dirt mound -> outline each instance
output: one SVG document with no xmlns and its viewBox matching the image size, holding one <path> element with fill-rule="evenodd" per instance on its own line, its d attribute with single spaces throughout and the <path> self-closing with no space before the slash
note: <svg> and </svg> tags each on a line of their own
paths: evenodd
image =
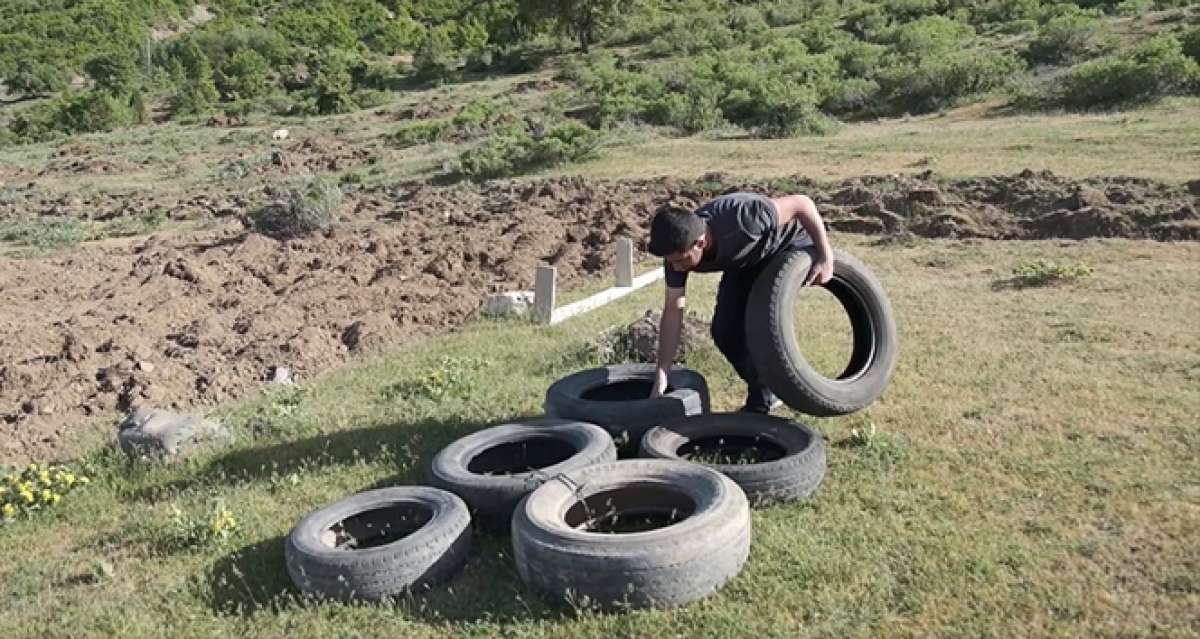
<svg viewBox="0 0 1200 639">
<path fill-rule="evenodd" d="M 343 209 L 344 224 L 324 234 L 281 242 L 245 231 L 237 215 L 257 203 L 251 194 L 197 193 L 172 202 L 102 197 L 36 199 L 32 207 L 102 219 L 160 205 L 179 215 L 217 218 L 217 229 L 190 235 L 163 234 L 142 240 L 85 246 L 45 259 L 0 261 L 0 335 L 21 337 L 0 344 L 0 462 L 53 456 L 65 445 L 71 429 L 90 416 L 110 414 L 143 403 L 172 407 L 211 403 L 242 395 L 268 380 L 278 366 L 308 378 L 359 354 L 396 344 L 413 335 L 446 330 L 472 316 L 491 292 L 530 288 L 537 263 L 555 264 L 564 283 L 611 269 L 614 239 L 628 235 L 643 252 L 649 215 L 665 202 L 694 207 L 713 195 L 741 188 L 776 194 L 802 192 L 812 195 L 834 230 L 868 233 L 907 233 L 935 237 L 1028 238 L 1118 236 L 1168 240 L 1200 238 L 1199 196 L 1185 187 L 1121 177 L 1070 180 L 1045 172 L 945 182 L 930 175 L 865 177 L 827 185 L 798 178 L 762 183 L 741 183 L 710 174 L 697 181 L 670 179 L 602 183 L 575 178 L 440 188 L 417 182 L 348 191 Z M 289 148 L 318 157 L 332 146 L 303 140 Z"/>
<path fill-rule="evenodd" d="M 830 187 L 815 186 L 811 192 L 833 229 L 864 233 L 892 233 L 907 232 L 926 237 L 977 237 L 997 239 L 1026 239 L 1108 237 L 1125 237 L 1163 240 L 1200 239 L 1200 217 L 1197 213 L 1197 198 L 1188 189 L 1143 179 L 1117 176 L 1075 180 L 1044 172 L 1025 171 L 1021 174 L 950 181 L 937 180 L 930 172 L 912 176 L 878 176 L 847 181 Z"/>
<path fill-rule="evenodd" d="M 395 344 L 408 336 L 453 328 L 478 310 L 489 292 L 531 288 L 536 263 L 557 264 L 563 281 L 610 268 L 613 237 L 642 235 L 651 196 L 618 184 L 595 186 L 569 181 L 441 191 L 415 183 L 360 193 L 347 225 L 322 235 L 281 242 L 242 230 L 232 222 L 222 231 L 190 236 L 158 236 L 119 246 L 85 246 L 64 255 L 36 260 L 0 262 L 0 334 L 22 336 L 0 345 L 0 460 L 50 457 L 62 447 L 72 428 L 86 418 L 145 404 L 172 407 L 215 402 L 235 397 L 268 380 L 276 367 L 285 366 L 303 379 L 335 366 L 353 355 Z"/>
</svg>

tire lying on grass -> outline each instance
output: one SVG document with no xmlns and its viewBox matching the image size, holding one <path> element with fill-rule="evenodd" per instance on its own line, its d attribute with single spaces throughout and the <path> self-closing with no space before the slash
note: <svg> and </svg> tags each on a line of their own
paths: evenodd
<svg viewBox="0 0 1200 639">
<path fill-rule="evenodd" d="M 714 413 L 677 419 L 649 430 L 641 442 L 642 457 L 685 460 L 701 463 L 727 476 L 741 487 L 752 505 L 765 505 L 799 499 L 811 495 L 822 482 L 826 469 L 826 457 L 823 439 L 820 434 L 805 425 L 777 417 L 743 412 L 733 413 Z"/>
<path fill-rule="evenodd" d="M 462 568 L 471 546 L 470 516 L 465 503 L 458 497 L 446 491 L 429 487 L 410 486 L 379 489 L 360 493 L 309 514 L 298 523 L 286 540 L 285 551 L 287 570 L 292 580 L 303 593 L 318 597 L 349 601 L 354 599 L 375 600 L 423 589 L 448 580 Z"/>
<path fill-rule="evenodd" d="M 619 364 L 585 370 L 563 377 L 552 384 L 546 392 L 544 410 L 548 416 L 586 421 L 603 426 L 612 436 L 619 448 L 635 451 L 642 436 L 651 427 L 677 417 L 698 414 L 709 411 L 709 393 L 704 377 L 691 369 L 675 367 L 668 372 L 668 391 L 660 398 L 649 398 L 656 372 L 655 364 Z"/>
<path fill-rule="evenodd" d="M 493 531 L 508 531 L 516 504 L 526 495 L 550 477 L 595 464 L 616 460 L 617 456 L 611 435 L 598 426 L 584 422 L 556 419 L 542 419 L 499 425 L 479 431 L 453 442 L 435 456 L 429 471 L 429 484 L 457 493 L 472 510 L 473 520 Z"/>
<path fill-rule="evenodd" d="M 531 589 L 554 601 L 607 609 L 627 607 L 672 607 L 698 600 L 715 592 L 742 569 L 750 549 L 751 525 L 749 506 L 742 490 L 730 479 L 704 466 L 673 460 L 627 460 L 591 466 L 543 484 L 518 506 L 512 521 L 514 559 L 521 578 Z"/>
<path fill-rule="evenodd" d="M 787 405 L 800 412 L 820 416 L 842 415 L 861 409 L 877 399 L 885 390 L 894 368 L 897 354 L 897 333 L 891 305 L 880 283 L 865 265 L 846 253 L 835 250 L 835 264 L 832 279 L 824 286 L 841 302 L 849 317 L 853 333 L 853 348 L 849 363 L 843 372 L 833 379 L 821 375 L 809 364 L 800 350 L 795 335 L 796 320 L 793 305 L 813 259 L 813 248 L 788 250 L 773 259 L 756 281 L 747 306 L 746 321 L 749 349 L 764 383 Z"/>
</svg>

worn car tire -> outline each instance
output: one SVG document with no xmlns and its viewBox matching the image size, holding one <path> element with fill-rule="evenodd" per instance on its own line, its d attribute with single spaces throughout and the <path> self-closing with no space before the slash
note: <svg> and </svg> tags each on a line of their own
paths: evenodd
<svg viewBox="0 0 1200 639">
<path fill-rule="evenodd" d="M 709 412 L 709 392 L 704 376 L 694 371 L 681 367 L 673 367 L 668 374 L 669 392 L 662 397 L 650 399 L 649 395 L 657 367 L 653 364 L 619 364 L 585 370 L 563 377 L 552 384 L 546 392 L 544 410 L 548 416 L 585 421 L 600 425 L 610 433 L 620 449 L 635 453 L 642 436 L 651 427 L 677 417 Z"/>
<path fill-rule="evenodd" d="M 741 487 L 752 505 L 757 506 L 796 500 L 812 495 L 823 479 L 826 469 L 826 455 L 823 439 L 820 434 L 805 425 L 777 417 L 744 412 L 731 413 L 714 413 L 677 419 L 649 430 L 641 442 L 642 457 L 691 460 L 693 454 L 709 452 L 717 444 L 726 455 L 751 449 L 770 451 L 772 459 L 756 463 L 700 463 L 727 476 Z"/>
<path fill-rule="evenodd" d="M 438 453 L 432 461 L 428 475 L 430 484 L 457 494 L 471 508 L 473 521 L 490 530 L 508 532 L 514 508 L 522 498 L 550 477 L 595 464 L 617 460 L 617 454 L 611 435 L 600 427 L 586 422 L 549 418 L 523 422 L 502 424 L 470 434 L 452 443 Z"/>
<path fill-rule="evenodd" d="M 748 556 L 751 540 L 750 510 L 744 493 L 732 480 L 706 467 L 678 460 L 623 460 L 588 467 L 543 484 L 522 501 L 514 514 L 512 526 L 514 559 L 521 578 L 533 590 L 553 601 L 604 609 L 678 606 L 709 596 L 740 572 Z M 653 512 L 661 514 L 671 510 L 690 513 L 676 523 L 640 532 L 610 533 L 588 530 L 589 508 L 599 512 L 611 507 L 630 517 Z"/>
<path fill-rule="evenodd" d="M 813 259 L 812 247 L 788 249 L 774 258 L 757 280 L 752 290 L 746 316 L 748 343 L 754 363 L 765 384 L 785 403 L 797 411 L 818 416 L 833 416 L 854 412 L 873 402 L 884 392 L 895 366 L 897 354 L 897 333 L 890 301 L 876 277 L 861 262 L 841 251 L 835 251 L 835 264 L 832 279 L 824 286 L 841 302 L 849 317 L 853 332 L 853 350 L 847 368 L 834 380 L 815 371 L 800 351 L 794 332 L 796 318 L 792 307 Z"/>
<path fill-rule="evenodd" d="M 466 504 L 456 495 L 436 488 L 416 486 L 386 488 L 362 492 L 311 513 L 298 523 L 287 538 L 285 548 L 287 570 L 294 584 L 306 595 L 347 601 L 355 599 L 377 600 L 425 588 L 446 581 L 459 571 L 465 562 L 471 545 L 470 517 Z M 361 549 L 347 548 L 341 535 L 369 544 Z M 397 537 L 394 541 L 385 541 L 389 533 Z"/>
</svg>

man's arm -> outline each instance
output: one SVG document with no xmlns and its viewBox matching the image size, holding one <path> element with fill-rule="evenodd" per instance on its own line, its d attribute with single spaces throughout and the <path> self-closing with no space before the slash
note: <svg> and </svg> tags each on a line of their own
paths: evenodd
<svg viewBox="0 0 1200 639">
<path fill-rule="evenodd" d="M 650 397 L 659 397 L 664 393 L 668 385 L 668 373 L 673 363 L 677 350 L 680 336 L 683 312 L 686 304 L 685 289 L 681 288 L 667 287 L 659 328 L 656 378 Z"/>
<path fill-rule="evenodd" d="M 793 220 L 798 221 L 812 239 L 817 253 L 816 258 L 805 280 L 805 285 L 814 284 L 825 284 L 831 279 L 834 263 L 834 255 L 822 220 L 814 202 L 806 195 L 790 195 L 775 200 L 781 226 Z"/>
</svg>

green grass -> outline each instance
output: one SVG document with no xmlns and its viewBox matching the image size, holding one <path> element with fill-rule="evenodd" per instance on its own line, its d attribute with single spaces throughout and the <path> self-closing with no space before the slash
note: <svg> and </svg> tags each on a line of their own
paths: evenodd
<svg viewBox="0 0 1200 639">
<path fill-rule="evenodd" d="M 87 221 L 76 218 L 63 216 L 49 216 L 33 218 L 20 218 L 0 219 L 0 242 L 11 244 L 7 251 L 0 245 L 0 255 L 12 256 L 13 250 L 36 254 L 72 247 L 86 241 L 135 236 L 151 233 L 163 225 L 165 217 L 159 210 L 143 214 L 120 217 L 100 222 Z"/>
<path fill-rule="evenodd" d="M 84 464 L 96 480 L 37 518 L 0 528 L 0 595 L 6 636 L 401 636 L 405 637 L 820 636 L 1194 636 L 1200 633 L 1200 441 L 1195 424 L 1200 408 L 1200 307 L 1197 245 L 1120 241 L 1000 243 L 933 241 L 880 245 L 841 235 L 834 240 L 868 263 L 886 285 L 897 313 L 902 355 L 884 399 L 855 416 L 811 421 L 826 436 L 830 471 L 811 500 L 754 512 L 754 546 L 745 571 L 716 596 L 679 610 L 606 615 L 547 607 L 519 584 L 506 539 L 480 537 L 465 572 L 448 586 L 389 605 L 314 604 L 298 601 L 283 567 L 282 539 L 304 513 L 373 486 L 418 483 L 434 453 L 457 437 L 497 422 L 539 413 L 544 389 L 559 376 L 595 363 L 578 355 L 585 340 L 658 304 L 662 290 L 655 285 L 598 311 L 550 328 L 507 322 L 483 322 L 335 372 L 297 388 L 277 390 L 216 412 L 239 436 L 235 446 L 173 466 L 130 467 L 113 451 L 88 452 Z M 1048 288 L 996 288 L 993 283 L 1033 260 L 1086 265 L 1092 276 Z M 689 362 L 707 375 L 718 411 L 733 409 L 742 399 L 732 371 L 710 347 Z M 177 507 L 187 522 L 207 517 L 222 502 L 240 524 L 232 535 L 180 542 Z M 696 277 L 689 299 L 700 315 L 710 314 L 715 278 Z M 836 309 L 823 304 L 805 318 L 820 349 Z M 112 437 L 97 426 L 91 438 Z"/>
<path fill-rule="evenodd" d="M 1065 176 L 1128 175 L 1177 182 L 1195 179 L 1194 167 L 1200 160 L 1200 98 L 1170 99 L 1156 106 L 1123 112 L 1081 115 L 1075 114 L 1014 115 L 995 112 L 996 105 L 981 104 L 933 115 L 849 124 L 833 135 L 779 140 L 757 140 L 703 135 L 679 138 L 661 136 L 646 128 L 639 136 L 630 135 L 628 145 L 607 149 L 599 158 L 547 174 L 581 174 L 588 177 L 615 179 L 629 175 L 697 177 L 713 170 L 740 177 L 778 177 L 795 175 L 834 180 L 868 174 L 911 173 L 930 170 L 949 178 L 1016 173 L 1026 169 L 1048 169 Z"/>
</svg>

